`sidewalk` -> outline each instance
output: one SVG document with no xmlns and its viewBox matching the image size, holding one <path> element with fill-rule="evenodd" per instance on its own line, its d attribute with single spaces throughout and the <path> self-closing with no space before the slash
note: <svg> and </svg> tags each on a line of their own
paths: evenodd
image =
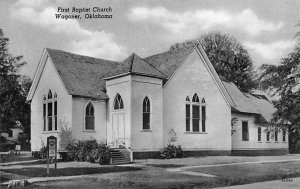
<svg viewBox="0 0 300 189">
<path fill-rule="evenodd" d="M 298 178 L 293 178 L 281 181 L 282 180 L 269 181 L 261 182 L 250 184 L 242 185 L 238 185 L 226 187 L 220 187 L 223 189 L 251 189 L 255 188 L 260 189 L 299 189 L 300 187 L 300 177 L 296 177 Z"/>
</svg>

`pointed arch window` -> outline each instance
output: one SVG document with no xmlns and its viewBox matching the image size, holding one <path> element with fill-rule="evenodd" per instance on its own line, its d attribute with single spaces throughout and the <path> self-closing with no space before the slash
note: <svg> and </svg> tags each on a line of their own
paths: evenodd
<svg viewBox="0 0 300 189">
<path fill-rule="evenodd" d="M 120 95 L 121 94 L 117 94 L 114 101 L 114 109 L 116 110 L 120 109 L 124 109 L 124 106 L 122 98 Z"/>
<path fill-rule="evenodd" d="M 186 98 L 186 130 L 187 132 L 206 132 L 206 103 L 204 98 L 203 97 L 200 104 L 200 101 L 198 95 L 195 93 L 192 98 L 192 102 L 190 102 L 190 99 L 188 95 Z M 201 131 L 200 130 L 200 125 L 201 127 Z"/>
<path fill-rule="evenodd" d="M 85 112 L 85 130 L 94 130 L 94 123 L 95 119 L 94 114 L 94 107 L 92 103 L 90 101 L 86 107 Z"/>
<path fill-rule="evenodd" d="M 52 94 L 51 90 L 49 90 L 48 95 L 48 99 L 52 99 Z"/>
<path fill-rule="evenodd" d="M 148 97 L 145 97 L 143 101 L 143 129 L 145 130 L 150 129 L 150 101 Z"/>
<path fill-rule="evenodd" d="M 190 108 L 191 104 L 190 106 L 190 100 L 188 95 L 186 98 L 186 131 L 190 131 L 190 125 L 191 113 Z"/>
<path fill-rule="evenodd" d="M 57 95 L 58 94 L 54 93 L 54 97 L 52 92 L 49 88 L 48 94 L 43 96 L 43 108 L 42 112 L 43 118 L 43 130 L 46 131 L 57 131 Z"/>
</svg>

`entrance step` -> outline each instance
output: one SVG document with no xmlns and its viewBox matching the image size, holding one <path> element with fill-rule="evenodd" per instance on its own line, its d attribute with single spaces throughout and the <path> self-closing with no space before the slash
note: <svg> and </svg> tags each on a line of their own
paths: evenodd
<svg viewBox="0 0 300 189">
<path fill-rule="evenodd" d="M 111 157 L 111 164 L 117 165 L 118 164 L 127 164 L 131 163 L 131 161 L 130 157 L 126 157 L 125 154 L 123 154 L 121 150 L 117 149 L 110 149 Z"/>
</svg>

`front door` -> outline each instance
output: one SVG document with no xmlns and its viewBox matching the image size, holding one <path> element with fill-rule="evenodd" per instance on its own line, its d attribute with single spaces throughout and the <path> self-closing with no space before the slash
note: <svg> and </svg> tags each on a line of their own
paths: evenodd
<svg viewBox="0 0 300 189">
<path fill-rule="evenodd" d="M 117 113 L 112 115 L 112 126 L 113 124 L 112 131 L 112 136 L 114 147 L 118 148 L 120 144 L 125 144 L 125 134 L 124 117 L 124 113 Z"/>
</svg>

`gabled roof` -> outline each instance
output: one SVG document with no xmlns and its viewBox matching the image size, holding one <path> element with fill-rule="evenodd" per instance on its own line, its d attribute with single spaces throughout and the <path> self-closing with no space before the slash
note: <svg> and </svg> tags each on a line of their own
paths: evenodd
<svg viewBox="0 0 300 189">
<path fill-rule="evenodd" d="M 175 49 L 170 49 L 169 51 L 154 55 L 144 58 L 145 61 L 149 63 L 156 68 L 162 72 L 170 78 L 173 74 L 177 68 L 178 68 L 188 55 L 193 48 L 195 46 L 189 45 L 191 46 L 186 46 L 181 48 Z"/>
<path fill-rule="evenodd" d="M 226 82 L 222 81 L 227 91 L 234 103 L 235 104 L 231 104 L 232 112 L 242 113 L 246 113 L 255 114 L 262 117 L 256 117 L 259 118 L 259 122 L 267 122 L 271 121 L 272 117 L 273 114 L 276 110 L 273 105 L 268 99 L 266 96 L 262 95 L 246 93 L 241 92 L 233 83 Z"/>
<path fill-rule="evenodd" d="M 123 61 L 115 68 L 111 70 L 106 74 L 105 78 L 108 79 L 114 78 L 125 74 L 133 74 L 147 76 L 153 77 L 160 78 L 162 79 L 167 77 L 167 76 L 154 67 L 148 63 L 144 61 L 144 60 L 134 53 L 127 58 Z"/>
<path fill-rule="evenodd" d="M 47 48 L 46 50 L 54 65 L 58 72 L 70 95 L 80 96 L 85 97 L 90 97 L 98 99 L 104 99 L 108 98 L 105 92 L 105 82 L 103 78 L 107 72 L 107 70 L 111 70 L 116 68 L 118 64 L 117 62 L 96 58 L 85 56 L 75 54 L 66 52 L 60 50 L 56 50 Z"/>
</svg>

